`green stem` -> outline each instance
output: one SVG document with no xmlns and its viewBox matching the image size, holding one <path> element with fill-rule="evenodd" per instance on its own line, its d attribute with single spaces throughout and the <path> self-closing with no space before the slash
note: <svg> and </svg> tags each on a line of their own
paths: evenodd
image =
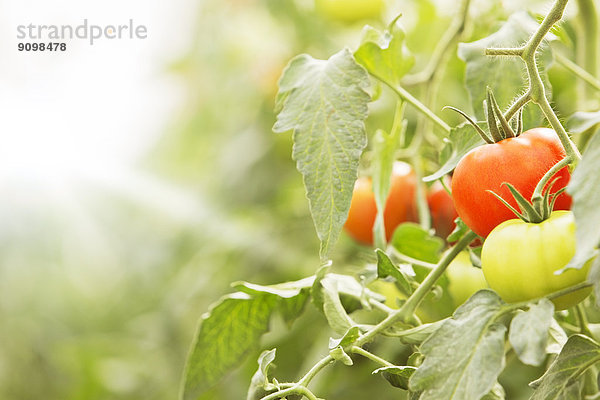
<svg viewBox="0 0 600 400">
<path fill-rule="evenodd" d="M 334 359 L 330 354 L 322 359 L 316 364 L 306 373 L 304 377 L 301 378 L 298 384 L 303 386 L 307 386 L 317 373 L 334 361 Z"/>
<path fill-rule="evenodd" d="M 593 77 L 597 76 L 598 72 L 598 17 L 596 6 L 594 0 L 577 0 L 579 12 L 577 17 L 579 21 L 577 33 L 576 59 L 578 64 L 582 66 L 584 71 Z M 587 94 L 590 92 L 583 87 L 580 87 L 582 93 Z"/>
<path fill-rule="evenodd" d="M 403 254 L 392 248 L 394 255 L 399 259 L 404 262 L 421 266 L 429 269 L 433 269 L 438 265 L 436 264 L 430 263 L 425 261 L 419 260 Z"/>
<path fill-rule="evenodd" d="M 510 120 L 515 114 L 531 100 L 530 92 L 528 91 L 517 99 L 517 100 L 513 102 L 509 109 L 506 112 L 504 116 L 506 120 Z"/>
<path fill-rule="evenodd" d="M 559 53 L 555 53 L 555 60 L 563 66 L 568 70 L 595 89 L 600 90 L 600 80 L 599 80 L 582 68 L 561 54 Z"/>
<path fill-rule="evenodd" d="M 537 66 L 536 57 L 536 53 L 542 41 L 554 24 L 561 20 L 568 1 L 569 0 L 556 0 L 551 9 L 542 22 L 538 29 L 523 47 L 512 49 L 486 49 L 485 54 L 490 55 L 504 55 L 519 56 L 525 62 L 529 79 L 529 88 L 527 92 L 531 100 L 539 106 L 552 127 L 556 132 L 571 162 L 575 163 L 581 159 L 581 155 L 563 127 L 547 99 L 544 86 Z"/>
<path fill-rule="evenodd" d="M 546 185 L 558 171 L 569 164 L 569 158 L 565 157 L 557 163 L 549 170 L 545 174 L 540 180 L 535 188 L 531 199 L 532 203 L 542 200 L 543 196 L 543 191 Z"/>
<path fill-rule="evenodd" d="M 379 76 L 370 72 L 372 76 L 387 86 L 393 91 L 402 99 L 410 104 L 422 113 L 433 122 L 445 131 L 450 133 L 451 127 L 442 120 L 434 113 L 406 90 L 400 86 L 395 85 L 388 82 L 386 80 Z"/>
<path fill-rule="evenodd" d="M 593 336 L 588 326 L 588 321 L 587 317 L 583 308 L 583 306 L 581 303 L 574 307 L 574 310 L 577 317 L 579 328 L 580 326 L 580 333 L 581 333 L 588 336 L 588 337 L 593 338 Z"/>
<path fill-rule="evenodd" d="M 387 367 L 395 365 L 367 351 L 360 347 L 356 346 L 352 346 L 350 350 L 353 353 L 361 355 L 381 365 Z"/>
<path fill-rule="evenodd" d="M 309 389 L 302 385 L 296 384 L 289 388 L 280 390 L 264 397 L 260 400 L 271 400 L 280 399 L 292 394 L 297 394 L 302 395 L 311 400 L 319 400 Z"/>
<path fill-rule="evenodd" d="M 470 230 L 466 235 L 449 250 L 439 262 L 402 306 L 402 307 L 391 314 L 378 324 L 371 330 L 362 335 L 356 340 L 355 345 L 359 347 L 370 341 L 377 335 L 399 321 L 410 321 L 416 309 L 424 298 L 430 291 L 452 261 L 465 247 L 475 239 L 477 235 Z"/>
<path fill-rule="evenodd" d="M 469 7 L 471 0 L 464 0 L 461 5 L 460 9 L 439 41 L 432 54 L 426 67 L 419 73 L 412 75 L 406 76 L 402 82 L 406 85 L 411 86 L 424 83 L 432 80 L 437 71 L 439 66 L 450 51 L 456 44 L 465 30 Z"/>
<path fill-rule="evenodd" d="M 431 217 L 429 207 L 427 201 L 427 196 L 424 184 L 422 180 L 423 175 L 422 166 L 421 156 L 417 155 L 412 158 L 411 163 L 412 163 L 416 178 L 416 194 L 415 192 L 416 199 L 419 222 L 421 227 L 425 230 L 429 230 L 431 227 Z"/>
<path fill-rule="evenodd" d="M 516 56 L 521 57 L 523 54 L 524 49 L 525 48 L 522 47 L 518 48 L 487 48 L 485 51 L 485 55 L 492 56 Z"/>
</svg>

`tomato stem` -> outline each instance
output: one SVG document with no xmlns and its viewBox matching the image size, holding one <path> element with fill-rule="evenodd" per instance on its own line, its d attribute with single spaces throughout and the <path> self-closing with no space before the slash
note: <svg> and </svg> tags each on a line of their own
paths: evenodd
<svg viewBox="0 0 600 400">
<path fill-rule="evenodd" d="M 356 346 L 352 346 L 350 349 L 351 352 L 357 354 L 361 355 L 375 362 L 376 363 L 385 367 L 389 367 L 395 365 L 391 363 L 382 358 L 381 358 L 374 354 L 367 351 L 360 347 Z"/>
<path fill-rule="evenodd" d="M 542 200 L 543 196 L 543 191 L 546 185 L 555 174 L 564 167 L 568 165 L 570 160 L 567 156 L 557 163 L 550 169 L 548 170 L 535 187 L 531 200 L 534 204 L 537 202 Z"/>
<path fill-rule="evenodd" d="M 485 52 L 486 55 L 504 55 L 520 57 L 525 63 L 529 80 L 529 88 L 522 100 L 531 100 L 539 106 L 548 121 L 557 134 L 568 156 L 571 163 L 576 163 L 581 159 L 581 155 L 579 151 L 572 141 L 553 110 L 546 96 L 545 89 L 538 68 L 536 58 L 536 53 L 543 39 L 550 30 L 562 17 L 567 4 L 569 0 L 556 0 L 551 9 L 542 22 L 538 29 L 531 37 L 524 46 L 512 49 L 504 48 L 488 48 Z M 510 111 L 514 112 L 519 109 L 513 106 Z"/>
<path fill-rule="evenodd" d="M 585 313 L 585 311 L 581 303 L 580 303 L 573 307 L 574 314 L 576 315 L 578 323 L 580 329 L 580 333 L 581 333 L 588 336 L 592 338 L 593 336 L 590 330 L 589 330 L 587 317 Z"/>
<path fill-rule="evenodd" d="M 376 336 L 391 326 L 400 321 L 409 322 L 413 319 L 414 312 L 421 302 L 430 291 L 449 265 L 459 253 L 471 243 L 477 236 L 474 232 L 468 231 L 442 258 L 419 286 L 406 301 L 401 308 L 392 313 L 373 328 L 359 337 L 354 344 L 359 347 L 370 341 Z"/>
</svg>

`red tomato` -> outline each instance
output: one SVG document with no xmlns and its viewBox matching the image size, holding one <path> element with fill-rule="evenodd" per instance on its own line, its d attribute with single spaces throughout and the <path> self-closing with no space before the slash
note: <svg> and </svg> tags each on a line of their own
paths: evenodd
<svg viewBox="0 0 600 400">
<path fill-rule="evenodd" d="M 437 235 L 443 238 L 447 238 L 449 234 L 453 231 L 456 225 L 454 221 L 458 216 L 454 204 L 452 197 L 444 188 L 442 184 L 437 180 L 430 188 L 427 195 L 427 200 L 431 215 L 432 225 Z"/>
<path fill-rule="evenodd" d="M 517 204 L 507 187 L 500 185 L 504 182 L 510 183 L 527 199 L 531 198 L 536 185 L 545 173 L 566 155 L 563 147 L 554 131 L 546 128 L 537 128 L 526 131 L 516 138 L 509 138 L 494 144 L 486 144 L 472 150 L 461 159 L 454 172 L 452 182 L 452 190 L 455 206 L 459 216 L 478 235 L 485 237 L 498 225 L 504 221 L 515 218 L 513 213 L 487 190 L 493 191 L 518 210 Z M 552 188 L 552 194 L 567 185 L 571 176 L 566 166 L 554 176 L 559 178 Z M 557 198 L 554 210 L 570 210 L 572 198 L 564 192 Z"/>
<path fill-rule="evenodd" d="M 394 163 L 390 185 L 390 191 L 387 198 L 384 213 L 384 221 L 387 241 L 390 239 L 396 227 L 403 222 L 416 222 L 418 218 L 415 195 L 416 187 L 416 177 L 412 168 L 409 164 L 398 161 Z M 371 245 L 373 241 L 373 227 L 377 212 L 374 195 L 372 188 L 372 182 L 370 177 L 359 177 L 356 181 L 348 217 L 344 227 L 350 236 L 362 243 Z"/>
</svg>

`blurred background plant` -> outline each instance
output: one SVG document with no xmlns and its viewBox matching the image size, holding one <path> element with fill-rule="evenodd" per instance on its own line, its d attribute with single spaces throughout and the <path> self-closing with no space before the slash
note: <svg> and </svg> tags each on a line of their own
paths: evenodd
<svg viewBox="0 0 600 400">
<path fill-rule="evenodd" d="M 18 163 L 2 164 L 0 215 L 0 399 L 165 399 L 176 398 L 187 351 L 200 315 L 237 280 L 267 284 L 302 278 L 318 268 L 318 246 L 300 177 L 291 158 L 291 136 L 272 134 L 277 80 L 290 57 L 303 52 L 325 59 L 344 46 L 356 48 L 365 22 L 381 29 L 401 11 L 409 48 L 417 58 L 413 71 L 422 70 L 452 17 L 454 2 L 426 0 L 386 1 L 380 12 L 370 12 L 367 20 L 345 16 L 342 23 L 309 0 L 206 0 L 175 3 L 183 10 L 174 16 L 190 15 L 191 28 L 180 27 L 175 17 L 165 22 L 175 36 L 189 35 L 178 53 L 155 65 L 155 79 L 167 79 L 176 88 L 175 102 L 170 97 L 166 122 L 139 138 L 141 150 L 129 159 L 134 169 L 59 184 L 45 175 L 36 180 L 24 173 L 8 174 Z M 294 326 L 291 334 L 281 321 L 275 320 L 263 348 L 278 347 L 277 375 L 292 379 L 314 362 L 330 334 L 323 317 L 311 308 Z M 333 398 L 389 397 L 386 384 L 370 374 L 372 367 L 330 370 L 314 382 Z M 546 1 L 478 1 L 474 1 L 466 42 L 490 35 L 517 8 L 534 12 L 547 6 Z M 467 110 L 471 109 L 464 83 L 464 64 L 453 52 L 433 109 L 453 126 L 461 121 L 455 114 L 439 111 L 444 104 Z M 243 366 L 202 398 L 207 399 L 244 399 L 259 350 Z M 552 71 L 555 101 L 563 115 L 570 115 L 576 107 L 569 101 L 576 79 L 557 66 Z M 338 268 L 358 269 L 371 253 L 343 236 L 334 254 Z M 395 100 L 385 91 L 371 106 L 368 127 L 390 126 Z M 62 157 L 34 141 L 21 148 L 23 152 Z M 38 126 L 47 130 L 49 143 L 61 127 L 55 119 Z M 523 382 L 536 378 L 537 369 L 523 366 L 516 374 Z M 78 153 L 77 143 L 62 142 L 63 153 Z M 155 109 L 143 109 L 136 116 L 152 122 Z M 129 133 L 119 126 L 120 136 L 111 138 L 116 147 Z M 390 341 L 390 353 L 402 357 L 403 348 Z M 73 158 L 67 168 L 77 170 L 86 160 Z M 28 105 L 16 105 L 3 98 L 3 111 Z M 576 43 L 573 27 L 566 23 L 564 31 Z M 134 54 L 135 66 L 145 64 L 145 57 Z M 97 169 L 111 169 L 108 158 Z M 352 374 L 352 378 L 334 379 L 340 373 Z M 132 100 L 148 94 L 128 93 Z M 16 159 L 28 163 L 28 158 L 16 153 Z M 111 64 L 120 62 L 108 51 Z M 4 84 L 12 78 L 2 72 Z M 169 42 L 164 40 L 161 49 L 169 49 Z M 97 118 L 111 119 L 110 112 Z M 43 98 L 38 107 L 53 99 Z M 71 118 L 67 109 L 61 118 Z M 512 400 L 524 394 L 509 394 Z"/>
</svg>

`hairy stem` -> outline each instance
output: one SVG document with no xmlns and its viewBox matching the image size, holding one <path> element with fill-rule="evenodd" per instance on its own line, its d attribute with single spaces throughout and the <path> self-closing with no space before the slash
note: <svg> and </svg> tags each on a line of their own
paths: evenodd
<svg viewBox="0 0 600 400">
<path fill-rule="evenodd" d="M 550 170 L 548 170 L 538 183 L 535 188 L 531 200 L 533 202 L 540 201 L 543 197 L 543 191 L 546 185 L 558 171 L 569 164 L 569 160 L 567 156 L 553 166 Z"/>
<path fill-rule="evenodd" d="M 529 80 L 528 98 L 539 106 L 548 121 L 557 134 L 569 158 L 570 162 L 576 163 L 581 159 L 581 155 L 557 117 L 546 96 L 545 89 L 538 68 L 536 60 L 536 53 L 543 39 L 550 30 L 562 17 L 567 4 L 569 0 L 556 0 L 551 9 L 542 22 L 538 29 L 531 37 L 525 45 L 521 47 L 512 49 L 503 48 L 499 49 L 492 48 L 486 49 L 485 55 L 500 55 L 519 56 L 525 63 Z"/>
</svg>

